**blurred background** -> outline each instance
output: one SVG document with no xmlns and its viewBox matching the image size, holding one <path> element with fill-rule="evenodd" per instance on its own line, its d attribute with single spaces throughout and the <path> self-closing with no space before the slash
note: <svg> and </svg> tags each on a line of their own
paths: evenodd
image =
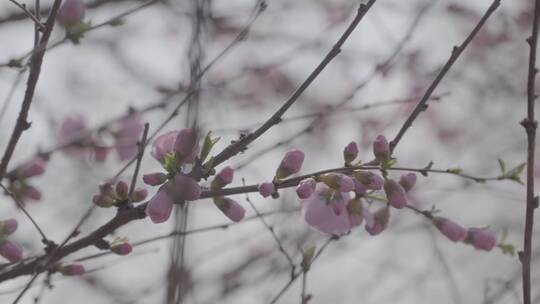
<svg viewBox="0 0 540 304">
<path fill-rule="evenodd" d="M 200 128 L 222 138 L 211 154 L 215 154 L 249 130 L 254 130 L 273 114 L 323 58 L 354 17 L 360 1 L 269 0 L 266 9 L 258 14 L 259 2 L 241 0 L 145 1 L 125 0 L 89 0 L 84 21 L 96 27 L 77 39 L 66 39 L 65 30 L 57 23 L 47 52 L 29 117 L 32 125 L 19 142 L 10 169 L 25 162 L 38 152 L 53 150 L 45 174 L 31 181 L 43 193 L 40 201 L 30 201 L 25 205 L 50 239 L 61 242 L 91 206 L 98 184 L 114 176 L 128 162 L 111 153 L 104 162 L 74 158 L 58 150 L 58 127 L 67 116 L 80 115 L 89 129 L 103 127 L 132 110 L 161 104 L 141 114 L 153 132 L 174 111 L 195 79 L 199 88 L 189 107 L 184 105 L 163 130 L 179 129 L 196 122 Z M 371 143 L 378 133 L 392 139 L 451 53 L 452 47 L 463 42 L 492 1 L 378 0 L 366 15 L 339 54 L 284 116 L 283 121 L 225 164 L 237 168 L 232 186 L 270 181 L 285 151 L 296 147 L 306 153 L 302 174 L 343 166 L 342 149 L 352 140 L 359 142 L 361 160 L 372 160 Z M 185 230 L 194 232 L 184 237 L 166 237 L 136 246 L 129 256 L 104 255 L 83 260 L 88 273 L 80 277 L 39 277 L 20 303 L 181 303 L 258 303 L 269 303 L 289 281 L 291 268 L 273 235 L 246 199 L 250 200 L 273 230 L 291 259 L 299 265 L 305 246 L 324 247 L 329 237 L 310 228 L 302 219 L 294 189 L 285 189 L 278 199 L 264 199 L 258 194 L 231 196 L 247 210 L 246 219 L 233 225 L 207 198 L 190 203 Z M 526 161 L 526 135 L 519 123 L 525 116 L 528 46 L 524 41 L 531 33 L 532 1 L 504 1 L 437 88 L 428 109 L 420 115 L 394 152 L 401 167 L 424 168 L 431 160 L 438 169 L 461 168 L 463 172 L 480 177 L 499 176 L 499 157 L 511 168 Z M 408 210 L 394 210 L 388 229 L 374 238 L 361 227 L 328 244 L 307 275 L 306 292 L 312 295 L 309 303 L 521 303 L 521 266 L 517 257 L 495 250 L 485 253 L 467 245 L 449 242 L 428 220 Z M 443 215 L 469 227 L 489 227 L 520 251 L 522 246 L 525 206 L 525 187 L 509 180 L 479 183 L 446 174 L 421 176 L 409 196 L 411 205 L 428 210 L 435 206 Z M 24 94 L 28 69 L 6 66 L 12 59 L 22 59 L 33 47 L 34 26 L 15 5 L 5 0 L 0 5 L 0 146 L 6 147 Z M 39 256 L 43 251 L 39 236 L 8 195 L 0 198 L 0 218 L 16 217 L 20 229 L 11 237 L 24 246 L 25 256 Z M 157 225 L 146 219 L 130 223 L 114 233 L 134 243 L 181 230 L 183 214 L 178 207 L 170 221 Z M 535 228 L 533 247 L 533 303 L 540 303 L 539 224 Z M 82 237 L 114 217 L 115 210 L 97 208 L 80 229 Z M 0 284 L 0 303 L 11 303 L 30 277 L 23 277 Z M 300 303 L 301 280 L 296 280 L 276 303 Z M 147 153 L 143 158 L 141 173 L 160 171 L 160 165 Z M 101 252 L 91 246 L 65 258 L 66 263 Z M 133 165 L 121 177 L 130 180 Z M 183 241 L 184 260 L 177 263 Z M 53 1 L 40 1 L 44 11 Z M 200 80 L 195 75 L 210 64 Z M 151 196 L 157 189 L 148 187 Z"/>
</svg>

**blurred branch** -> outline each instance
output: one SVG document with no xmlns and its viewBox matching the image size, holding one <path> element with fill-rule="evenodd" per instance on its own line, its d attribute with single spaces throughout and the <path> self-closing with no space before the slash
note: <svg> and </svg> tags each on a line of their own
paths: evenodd
<svg viewBox="0 0 540 304">
<path fill-rule="evenodd" d="M 325 57 L 307 78 L 284 104 L 261 126 L 255 131 L 230 145 L 213 158 L 213 167 L 217 166 L 245 149 L 245 147 L 254 141 L 272 127 L 280 122 L 282 116 L 298 99 L 302 94 L 320 74 L 325 68 L 340 52 L 343 45 L 372 6 L 377 0 L 371 0 L 365 4 L 361 4 L 354 19 L 336 43 Z"/>
<path fill-rule="evenodd" d="M 534 191 L 535 149 L 535 143 L 537 124 L 535 117 L 535 101 L 537 97 L 535 91 L 535 79 L 538 72 L 536 65 L 536 59 L 540 18 L 540 0 L 536 0 L 534 6 L 534 15 L 531 35 L 527 40 L 530 47 L 527 86 L 527 116 L 521 123 L 526 132 L 528 145 L 527 152 L 527 176 L 526 207 L 524 237 L 524 244 L 523 251 L 519 252 L 519 257 L 522 265 L 523 301 L 524 304 L 531 304 L 531 266 L 532 240 L 534 220 L 534 212 L 539 204 L 539 197 L 535 195 Z"/>
<path fill-rule="evenodd" d="M 406 132 L 412 125 L 414 121 L 419 115 L 422 112 L 428 108 L 427 102 L 434 91 L 450 69 L 479 31 L 487 20 L 497 8 L 500 4 L 500 0 L 494 0 L 478 23 L 469 35 L 460 46 L 454 46 L 450 57 L 431 84 L 413 111 L 404 123 L 394 138 L 390 143 L 391 152 L 393 152 L 399 142 Z"/>
</svg>

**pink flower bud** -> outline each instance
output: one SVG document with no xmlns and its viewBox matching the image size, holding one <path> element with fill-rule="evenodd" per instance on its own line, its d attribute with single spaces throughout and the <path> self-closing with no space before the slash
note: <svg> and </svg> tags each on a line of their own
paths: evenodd
<svg viewBox="0 0 540 304">
<path fill-rule="evenodd" d="M 182 163 L 192 163 L 196 152 L 197 138 L 197 134 L 195 130 L 191 129 L 183 129 L 179 131 L 179 132 L 175 140 L 174 147 L 175 152 L 179 157 Z"/>
<path fill-rule="evenodd" d="M 364 195 L 367 191 L 367 187 L 355 179 L 353 180 L 354 184 L 354 190 L 357 195 Z"/>
<path fill-rule="evenodd" d="M 368 171 L 362 171 L 358 170 L 353 172 L 353 174 L 356 180 L 365 186 L 369 189 L 374 190 L 380 190 L 383 186 L 384 182 L 383 178 L 376 174 L 372 172 Z"/>
<path fill-rule="evenodd" d="M 84 1 L 80 0 L 65 0 L 62 4 L 58 12 L 57 19 L 60 23 L 66 27 L 71 27 L 76 25 L 83 20 L 85 13 L 85 5 Z"/>
<path fill-rule="evenodd" d="M 401 187 L 401 185 L 395 181 L 393 180 L 389 179 L 385 181 L 384 186 L 384 190 L 386 194 L 389 204 L 398 209 L 404 208 L 405 207 L 407 203 L 405 194 L 405 190 Z"/>
<path fill-rule="evenodd" d="M 27 178 L 43 174 L 45 171 L 46 166 L 47 162 L 45 159 L 39 156 L 36 156 L 31 160 L 23 165 L 18 169 L 18 174 L 23 178 Z"/>
<path fill-rule="evenodd" d="M 324 175 L 320 178 L 322 182 L 323 182 L 328 186 L 338 191 L 343 192 L 349 192 L 353 190 L 355 188 L 353 180 L 348 176 L 340 173 L 329 173 Z"/>
<path fill-rule="evenodd" d="M 111 182 L 104 182 L 98 186 L 100 194 L 101 194 L 113 197 L 115 193 L 115 191 Z"/>
<path fill-rule="evenodd" d="M 365 229 L 370 235 L 374 236 L 379 234 L 386 229 L 387 226 L 389 221 L 390 213 L 390 208 L 386 207 L 383 207 L 376 211 L 374 215 L 373 216 L 373 220 L 371 224 L 372 225 L 368 225 L 366 219 L 366 224 Z"/>
<path fill-rule="evenodd" d="M 233 181 L 234 175 L 234 169 L 229 166 L 228 166 L 224 168 L 216 175 L 216 176 L 212 182 L 211 184 L 211 188 L 215 190 L 220 189 L 229 184 Z"/>
<path fill-rule="evenodd" d="M 231 220 L 235 222 L 237 222 L 241 221 L 244 217 L 245 213 L 245 209 L 235 201 L 229 198 L 225 197 L 218 197 L 214 199 L 214 202 L 219 209 Z"/>
<path fill-rule="evenodd" d="M 41 192 L 36 188 L 30 185 L 25 185 L 24 191 L 23 193 L 23 197 L 35 200 L 40 200 L 42 195 L 41 196 Z"/>
<path fill-rule="evenodd" d="M 279 167 L 276 172 L 276 178 L 281 179 L 296 173 L 300 171 L 304 158 L 304 153 L 298 149 L 294 149 L 287 152 L 281 162 Z"/>
<path fill-rule="evenodd" d="M 144 200 L 147 197 L 148 193 L 147 189 L 143 188 L 137 188 L 133 191 L 132 200 L 134 202 L 140 202 Z"/>
<path fill-rule="evenodd" d="M 121 199 L 126 199 L 128 195 L 128 191 L 129 191 L 127 183 L 123 181 L 118 181 L 116 185 L 116 195 Z"/>
<path fill-rule="evenodd" d="M 417 177 L 415 173 L 409 173 L 401 175 L 399 183 L 403 188 L 406 192 L 409 192 L 414 186 L 416 182 Z"/>
<path fill-rule="evenodd" d="M 6 259 L 11 262 L 16 262 L 22 259 L 22 252 L 23 252 L 22 248 L 19 244 L 12 242 L 8 240 L 4 240 L 0 241 L 0 255 L 4 257 Z"/>
<path fill-rule="evenodd" d="M 346 164 L 350 164 L 352 162 L 357 158 L 359 150 L 357 145 L 356 142 L 352 141 L 346 146 L 343 153 L 344 159 Z"/>
<path fill-rule="evenodd" d="M 158 173 L 152 173 L 143 175 L 143 182 L 148 185 L 153 186 L 155 186 L 163 184 L 168 178 L 166 174 L 160 172 Z"/>
<path fill-rule="evenodd" d="M 375 140 L 373 144 L 373 152 L 377 160 L 379 160 L 379 161 L 388 159 L 390 156 L 390 149 L 389 144 L 386 138 L 382 135 L 378 135 Z"/>
<path fill-rule="evenodd" d="M 153 196 L 146 207 L 146 214 L 149 216 L 153 223 L 161 223 L 167 221 L 172 211 L 173 203 L 172 199 L 164 188 L 162 188 Z"/>
<path fill-rule="evenodd" d="M 70 265 L 65 265 L 58 267 L 58 271 L 64 275 L 65 276 L 79 276 L 84 274 L 85 273 L 85 269 L 83 265 L 79 264 L 68 264 Z"/>
<path fill-rule="evenodd" d="M 177 131 L 170 131 L 156 138 L 152 145 L 151 155 L 162 164 L 164 162 L 164 158 L 166 154 L 172 154 L 174 150 L 174 146 L 176 138 L 179 132 Z"/>
<path fill-rule="evenodd" d="M 97 194 L 93 196 L 92 200 L 95 205 L 101 207 L 105 207 L 105 208 L 113 206 L 115 203 L 115 201 L 113 197 L 103 194 Z"/>
<path fill-rule="evenodd" d="M 466 241 L 472 244 L 476 249 L 480 250 L 491 251 L 495 247 L 497 240 L 496 234 L 492 231 L 487 229 L 475 228 L 469 228 L 467 234 Z"/>
<path fill-rule="evenodd" d="M 347 233 L 351 228 L 351 224 L 349 220 L 349 215 L 347 211 L 347 205 L 350 199 L 347 193 L 335 193 L 323 183 L 317 183 L 315 193 L 308 198 L 301 201 L 302 209 L 302 215 L 307 224 L 317 230 L 323 233 L 337 235 L 341 235 Z"/>
<path fill-rule="evenodd" d="M 121 242 L 123 243 L 116 244 L 112 246 L 111 247 L 111 251 L 119 255 L 128 255 L 133 250 L 132 245 L 127 242 Z"/>
<path fill-rule="evenodd" d="M 265 198 L 271 195 L 275 192 L 275 187 L 273 183 L 269 182 L 265 182 L 258 185 L 258 190 L 262 197 L 263 196 Z"/>
<path fill-rule="evenodd" d="M 361 198 L 354 198 L 348 203 L 347 208 L 349 219 L 351 226 L 357 226 L 361 224 L 363 220 L 363 208 L 364 210 L 363 204 Z"/>
<path fill-rule="evenodd" d="M 196 200 L 200 197 L 201 193 L 201 189 L 198 183 L 192 178 L 188 176 L 180 174 L 176 174 L 173 180 L 166 183 L 165 187 L 170 196 L 174 202 L 179 203 L 185 200 L 191 201 Z"/>
<path fill-rule="evenodd" d="M 453 242 L 463 241 L 467 234 L 467 230 L 463 227 L 456 223 L 448 219 L 441 217 L 434 217 L 433 222 L 440 232 Z"/>
<path fill-rule="evenodd" d="M 315 190 L 316 188 L 316 182 L 313 178 L 309 178 L 301 181 L 300 182 L 296 188 L 296 192 L 298 197 L 301 199 L 305 199 L 311 196 Z"/>
<path fill-rule="evenodd" d="M 0 221 L 0 239 L 4 237 L 12 234 L 16 231 L 18 227 L 18 223 L 16 219 L 8 219 L 6 220 Z"/>
</svg>

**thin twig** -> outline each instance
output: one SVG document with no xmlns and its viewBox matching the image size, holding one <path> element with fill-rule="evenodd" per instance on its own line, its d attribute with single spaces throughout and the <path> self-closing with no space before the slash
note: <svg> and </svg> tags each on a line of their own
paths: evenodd
<svg viewBox="0 0 540 304">
<path fill-rule="evenodd" d="M 428 88 L 424 95 L 410 115 L 404 123 L 394 138 L 390 143 L 391 152 L 393 152 L 399 142 L 406 132 L 412 125 L 414 121 L 419 115 L 422 112 L 426 110 L 428 106 L 427 102 L 434 91 L 450 69 L 479 31 L 487 20 L 497 8 L 500 4 L 500 0 L 494 0 L 476 26 L 463 42 L 460 46 L 454 46 L 450 57 Z"/>
<path fill-rule="evenodd" d="M 254 141 L 272 127 L 280 122 L 282 116 L 298 99 L 311 84 L 321 73 L 326 67 L 340 52 L 343 45 L 372 6 L 377 0 L 371 0 L 365 4 L 361 4 L 354 19 L 336 43 L 319 64 L 311 73 L 307 78 L 277 111 L 262 125 L 256 130 L 230 145 L 214 157 L 213 164 L 214 167 L 222 163 L 245 149 L 245 147 Z"/>
<path fill-rule="evenodd" d="M 34 52 L 32 56 L 30 70 L 25 94 L 17 121 L 4 154 L 0 162 L 0 181 L 3 179 L 6 173 L 7 167 L 17 144 L 23 132 L 29 128 L 30 124 L 27 120 L 28 115 L 41 70 L 41 67 L 45 53 L 45 49 L 40 51 Z M 47 45 L 53 29 L 55 20 L 61 1 L 62 0 L 55 0 L 50 15 L 46 21 L 45 25 L 46 29 L 45 29 L 39 44 Z"/>
<path fill-rule="evenodd" d="M 534 6 L 534 16 L 531 36 L 527 40 L 530 47 L 528 76 L 527 81 L 527 116 L 521 123 L 526 132 L 528 145 L 527 152 L 527 174 L 526 207 L 523 251 L 519 252 L 519 257 L 522 265 L 523 301 L 524 304 L 531 304 L 531 264 L 532 242 L 534 219 L 534 212 L 539 203 L 539 198 L 535 194 L 534 190 L 535 150 L 535 141 L 537 125 L 535 118 L 535 101 L 537 97 L 535 91 L 535 79 L 538 72 L 536 65 L 536 59 L 539 30 L 540 16 L 540 0 L 536 0 Z"/>
<path fill-rule="evenodd" d="M 137 160 L 134 172 L 132 178 L 128 196 L 128 203 L 131 203 L 132 199 L 132 196 L 136 186 L 137 179 L 139 172 L 146 145 L 149 128 L 149 124 L 145 122 L 142 138 L 140 142 L 138 142 L 138 149 Z"/>
<path fill-rule="evenodd" d="M 25 4 L 21 4 L 14 0 L 8 0 L 20 8 L 24 12 L 26 16 L 30 17 L 34 22 L 36 26 L 36 28 L 40 30 L 40 31 L 44 31 L 45 29 L 45 25 L 41 23 L 41 21 L 31 12 L 27 9 Z M 39 5 L 37 9 L 39 12 Z"/>
<path fill-rule="evenodd" d="M 24 206 L 24 203 L 19 200 L 9 189 L 2 184 L 0 182 L 0 187 L 13 199 L 26 216 L 31 222 L 36 229 L 38 231 L 42 238 L 42 242 L 45 244 L 49 244 L 50 242 L 40 227 L 37 223 L 29 213 Z"/>
</svg>

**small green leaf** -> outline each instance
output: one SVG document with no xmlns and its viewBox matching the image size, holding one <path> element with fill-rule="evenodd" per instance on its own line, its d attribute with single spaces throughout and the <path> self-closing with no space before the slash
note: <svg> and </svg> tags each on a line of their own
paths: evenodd
<svg viewBox="0 0 540 304">
<path fill-rule="evenodd" d="M 500 248 L 503 254 L 507 254 L 513 256 L 515 253 L 515 249 L 513 245 L 509 244 L 500 244 L 496 246 L 499 248 Z"/>
<path fill-rule="evenodd" d="M 460 174 L 464 171 L 460 168 L 450 168 L 446 170 L 449 173 L 456 174 Z"/>
<path fill-rule="evenodd" d="M 515 167 L 509 171 L 505 173 L 504 177 L 506 177 L 506 178 L 517 182 L 521 184 L 523 184 L 523 182 L 521 180 L 521 175 L 524 169 L 525 169 L 526 163 L 523 163 Z"/>
<path fill-rule="evenodd" d="M 203 169 L 203 174 L 206 176 L 212 175 L 209 173 L 212 173 L 213 167 L 214 158 L 212 156 L 207 162 L 202 165 Z"/>
<path fill-rule="evenodd" d="M 504 175 L 506 171 L 506 167 L 505 162 L 501 159 L 500 158 L 498 159 L 500 170 L 501 170 L 501 174 Z"/>
<path fill-rule="evenodd" d="M 211 137 L 211 131 L 210 133 L 209 131 L 204 140 L 202 149 L 200 155 L 199 159 L 200 157 L 201 162 L 204 162 L 213 147 L 220 139 L 220 137 L 214 138 Z"/>
</svg>

